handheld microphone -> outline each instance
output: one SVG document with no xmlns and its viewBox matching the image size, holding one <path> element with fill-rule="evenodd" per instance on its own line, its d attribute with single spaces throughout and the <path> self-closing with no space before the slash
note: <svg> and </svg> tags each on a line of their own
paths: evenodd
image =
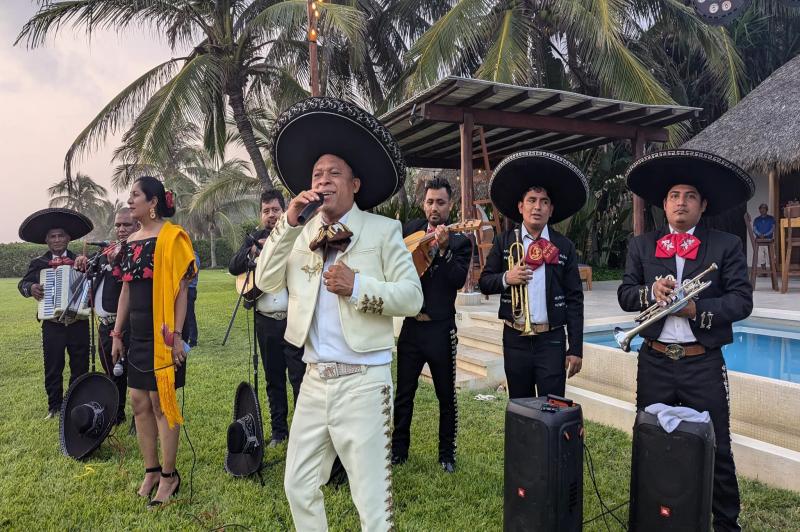
<svg viewBox="0 0 800 532">
<path fill-rule="evenodd" d="M 298 224 L 303 225 L 314 215 L 316 211 L 324 202 L 325 196 L 331 195 L 333 192 L 320 192 L 321 199 L 313 201 L 307 204 L 305 208 L 301 212 L 298 216 Z"/>
<path fill-rule="evenodd" d="M 108 247 L 111 243 L 112 242 L 106 241 L 94 241 L 92 242 L 87 242 L 88 245 L 96 246 L 104 248 Z"/>
<path fill-rule="evenodd" d="M 117 377 L 119 377 L 123 375 L 124 369 L 123 362 L 125 362 L 125 358 L 120 358 L 114 366 L 113 369 L 113 375 Z"/>
</svg>

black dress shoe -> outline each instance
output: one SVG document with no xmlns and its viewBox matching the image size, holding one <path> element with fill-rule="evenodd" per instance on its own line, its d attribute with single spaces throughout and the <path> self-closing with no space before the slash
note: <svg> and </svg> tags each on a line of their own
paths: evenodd
<svg viewBox="0 0 800 532">
<path fill-rule="evenodd" d="M 273 448 L 278 446 L 286 442 L 288 438 L 286 437 L 272 437 L 267 446 L 269 448 Z"/>
<path fill-rule="evenodd" d="M 444 472 L 449 473 L 454 473 L 455 471 L 455 463 L 451 461 L 440 461 L 440 464 Z"/>
<path fill-rule="evenodd" d="M 348 483 L 348 478 L 347 473 L 345 469 L 338 456 L 337 456 L 332 466 L 330 477 L 326 485 L 333 488 L 337 489 L 347 483 Z"/>
<path fill-rule="evenodd" d="M 391 464 L 394 465 L 401 465 L 403 464 L 407 461 L 408 457 L 393 453 L 391 459 Z"/>
</svg>

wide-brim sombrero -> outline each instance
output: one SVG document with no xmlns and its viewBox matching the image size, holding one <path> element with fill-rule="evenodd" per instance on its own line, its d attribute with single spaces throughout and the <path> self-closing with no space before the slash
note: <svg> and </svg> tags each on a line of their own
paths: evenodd
<svg viewBox="0 0 800 532">
<path fill-rule="evenodd" d="M 110 432 L 117 418 L 119 402 L 119 393 L 116 385 L 107 375 L 97 372 L 83 374 L 77 378 L 67 391 L 62 406 L 60 416 L 60 446 L 63 454 L 78 460 L 87 456 L 97 449 Z"/>
<path fill-rule="evenodd" d="M 628 187 L 633 193 L 641 197 L 651 204 L 661 208 L 668 192 L 674 185 L 681 184 L 695 186 L 707 203 L 705 214 L 714 215 L 744 203 L 754 195 L 755 187 L 752 178 L 742 169 L 730 161 L 714 154 L 695 150 L 677 149 L 657 152 L 644 156 L 630 165 L 625 174 Z"/>
<path fill-rule="evenodd" d="M 495 169 L 490 184 L 490 195 L 492 201 L 502 214 L 519 223 L 523 221 L 517 205 L 531 187 L 541 187 L 546 190 L 553 206 L 553 212 L 548 223 L 557 223 L 571 216 L 581 209 L 587 200 L 589 188 L 587 179 L 577 166 L 557 154 L 535 150 L 528 150 L 515 153 L 503 159 Z"/>
<path fill-rule="evenodd" d="M 361 188 L 355 196 L 355 203 L 363 210 L 375 207 L 395 194 L 404 183 L 406 168 L 399 146 L 389 131 L 374 116 L 355 105 L 338 99 L 323 97 L 313 97 L 297 103 L 280 115 L 272 132 L 270 152 L 278 176 L 286 188 L 294 195 L 311 188 L 311 181 L 314 164 L 322 155 L 332 154 L 346 161 L 361 182 Z"/>
<path fill-rule="evenodd" d="M 233 423 L 229 426 L 227 436 L 227 449 L 225 459 L 225 468 L 228 473 L 236 477 L 245 477 L 261 471 L 264 453 L 264 441 L 260 409 L 257 397 L 252 386 L 246 382 L 241 382 L 237 388 L 235 396 L 233 414 Z"/>
<path fill-rule="evenodd" d="M 94 227 L 91 221 L 84 215 L 70 209 L 62 208 L 48 208 L 37 211 L 26 218 L 19 227 L 19 236 L 22 240 L 33 243 L 46 244 L 45 238 L 49 230 L 57 228 L 63 229 L 70 236 L 71 240 L 79 239 L 92 231 Z"/>
</svg>

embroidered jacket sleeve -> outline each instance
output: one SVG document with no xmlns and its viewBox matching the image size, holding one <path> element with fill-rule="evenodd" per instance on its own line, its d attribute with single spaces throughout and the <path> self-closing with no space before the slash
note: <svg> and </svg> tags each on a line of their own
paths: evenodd
<svg viewBox="0 0 800 532">
<path fill-rule="evenodd" d="M 640 312 L 652 305 L 653 301 L 651 298 L 651 286 L 646 284 L 645 279 L 642 261 L 641 238 L 637 237 L 629 240 L 625 271 L 621 284 L 618 288 L 618 301 L 621 308 L 627 312 Z"/>
<path fill-rule="evenodd" d="M 487 258 L 479 279 L 479 286 L 482 293 L 487 294 L 498 294 L 503 293 L 506 289 L 503 279 L 507 263 L 504 259 L 503 238 L 503 233 L 495 237 L 493 245 Z"/>
<path fill-rule="evenodd" d="M 393 221 L 393 226 L 391 232 L 382 242 L 380 250 L 380 259 L 383 269 L 383 280 L 377 279 L 362 272 L 358 273 L 358 294 L 357 307 L 359 311 L 380 314 L 394 317 L 413 316 L 420 312 L 423 302 L 423 296 L 420 282 L 410 254 L 403 242 L 401 230 L 399 222 Z"/>
<path fill-rule="evenodd" d="M 567 307 L 566 314 L 568 345 L 567 355 L 582 357 L 584 312 L 584 297 L 578 267 L 578 261 L 575 247 L 570 243 L 567 250 L 567 258 L 564 267 L 563 290 Z"/>
<path fill-rule="evenodd" d="M 31 297 L 31 285 L 39 283 L 39 273 L 44 264 L 43 259 L 37 257 L 30 262 L 27 272 L 25 274 L 18 284 L 18 291 L 25 297 Z"/>
<path fill-rule="evenodd" d="M 257 261 L 255 276 L 255 282 L 257 287 L 264 292 L 269 293 L 280 292 L 286 288 L 286 268 L 294 243 L 303 231 L 303 226 L 299 225 L 295 227 L 290 226 L 287 221 L 285 212 L 280 218 L 267 239 Z"/>
<path fill-rule="evenodd" d="M 466 281 L 472 250 L 471 242 L 465 235 L 451 235 L 448 247 L 443 255 L 437 252 L 433 262 L 437 267 L 436 271 L 433 273 L 437 278 L 444 277 L 448 285 L 452 288 L 457 289 L 462 287 Z"/>
<path fill-rule="evenodd" d="M 732 323 L 744 319 L 750 315 L 753 307 L 752 288 L 748 278 L 746 261 L 741 242 L 738 238 L 731 236 L 729 244 L 725 246 L 722 259 L 719 264 L 720 289 L 723 295 L 719 297 L 709 298 L 700 297 L 696 302 L 696 313 L 695 320 L 701 328 L 710 330 L 714 325 L 723 326 L 728 326 Z"/>
</svg>

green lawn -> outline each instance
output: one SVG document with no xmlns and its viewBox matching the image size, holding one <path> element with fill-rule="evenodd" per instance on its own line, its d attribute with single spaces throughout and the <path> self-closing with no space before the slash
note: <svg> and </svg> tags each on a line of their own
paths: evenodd
<svg viewBox="0 0 800 532">
<path fill-rule="evenodd" d="M 188 499 L 193 455 L 183 435 L 177 463 L 184 479 L 180 501 L 157 512 L 148 512 L 135 493 L 143 471 L 135 439 L 122 429 L 84 464 L 61 456 L 58 444 L 58 421 L 42 421 L 46 412 L 40 338 L 33 301 L 21 298 L 16 291 L 16 280 L 0 278 L 0 437 L 0 529 L 28 530 L 209 529 L 232 523 L 256 530 L 284 530 L 291 527 L 291 517 L 282 486 L 285 447 L 267 450 L 267 460 L 275 463 L 266 470 L 264 488 L 255 480 L 232 479 L 223 471 L 225 432 L 231 416 L 231 403 L 236 385 L 247 376 L 248 343 L 244 315 L 240 315 L 227 347 L 220 345 L 235 299 L 231 278 L 221 272 L 201 272 L 198 303 L 201 343 L 190 355 L 185 393 L 187 428 L 197 454 L 191 503 Z M 469 391 L 459 394 L 458 471 L 452 476 L 441 473 L 436 462 L 437 408 L 432 386 L 422 384 L 418 396 L 412 433 L 413 441 L 409 462 L 394 471 L 394 488 L 397 529 L 403 530 L 501 530 L 502 522 L 503 436 L 504 401 L 477 402 Z M 619 431 L 589 423 L 586 437 L 592 451 L 600 490 L 609 507 L 627 501 L 631 439 Z M 743 481 L 743 524 L 750 530 L 790 530 L 800 522 L 800 495 L 769 489 L 755 482 Z M 338 491 L 325 489 L 328 514 L 332 530 L 358 530 L 358 519 L 346 488 Z M 584 513 L 586 520 L 600 511 L 587 473 L 584 486 Z M 606 530 L 601 519 L 587 526 L 586 530 Z M 625 508 L 617 513 L 626 520 Z"/>
</svg>

